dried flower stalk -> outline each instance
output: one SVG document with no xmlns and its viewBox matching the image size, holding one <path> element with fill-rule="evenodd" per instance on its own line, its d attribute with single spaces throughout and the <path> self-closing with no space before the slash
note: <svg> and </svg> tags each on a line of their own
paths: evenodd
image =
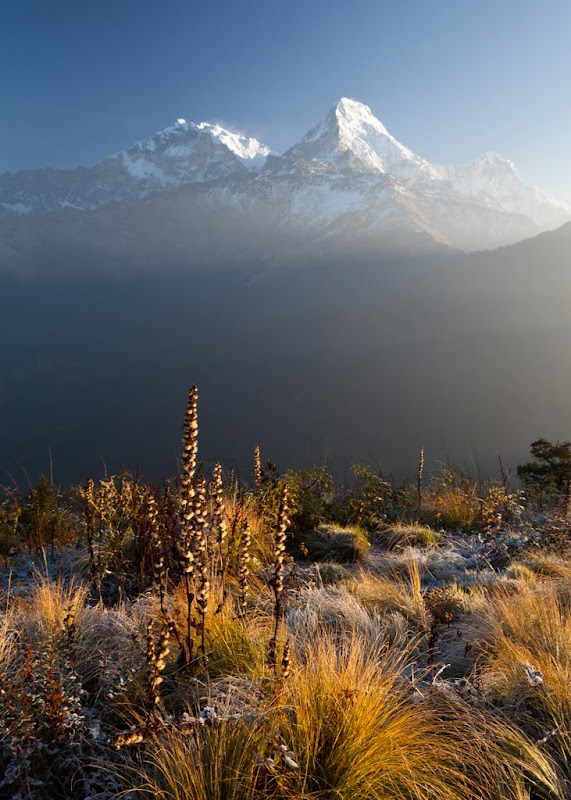
<svg viewBox="0 0 571 800">
<path fill-rule="evenodd" d="M 268 663 L 275 671 L 277 665 L 276 657 L 278 632 L 283 610 L 284 574 L 284 560 L 286 533 L 289 522 L 288 515 L 288 489 L 286 484 L 283 485 L 278 514 L 277 529 L 275 534 L 273 555 L 274 559 L 274 568 L 270 584 L 274 594 L 274 632 L 269 644 Z"/>
</svg>

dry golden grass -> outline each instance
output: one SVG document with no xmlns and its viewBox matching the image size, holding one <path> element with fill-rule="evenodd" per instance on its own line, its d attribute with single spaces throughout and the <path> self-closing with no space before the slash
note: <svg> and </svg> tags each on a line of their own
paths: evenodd
<svg viewBox="0 0 571 800">
<path fill-rule="evenodd" d="M 484 617 L 489 629 L 482 631 L 484 655 L 480 667 L 480 676 L 485 692 L 509 711 L 517 722 L 537 741 L 545 738 L 544 747 L 557 754 L 557 759 L 567 778 L 571 777 L 571 638 L 571 609 L 569 587 L 566 582 L 548 582 L 537 586 L 521 584 L 518 592 L 498 591 L 486 607 Z"/>
<path fill-rule="evenodd" d="M 560 581 L 562 587 L 571 585 L 571 563 L 566 559 L 552 555 L 539 554 L 530 556 L 527 562 L 529 569 L 539 578 L 543 580 L 547 580 L 551 579 Z"/>
<path fill-rule="evenodd" d="M 254 675 L 264 675 L 267 670 L 268 643 L 272 633 L 272 621 L 270 617 L 256 612 L 243 616 L 238 616 L 234 609 L 226 607 L 220 614 L 212 614 L 208 622 L 207 650 L 210 670 L 215 674 Z"/>
<path fill-rule="evenodd" d="M 405 567 L 402 571 L 376 574 L 363 570 L 359 572 L 357 582 L 352 589 L 357 599 L 367 608 L 373 608 L 382 613 L 393 612 L 399 612 L 416 627 L 426 627 L 426 610 L 422 592 L 422 577 L 418 560 L 412 555 L 407 561 Z"/>
<path fill-rule="evenodd" d="M 83 585 L 72 583 L 66 586 L 62 580 L 53 581 L 48 577 L 38 574 L 30 594 L 26 597 L 18 601 L 17 606 L 25 625 L 26 633 L 29 638 L 42 637 L 50 637 L 72 624 L 78 627 L 81 623 L 81 618 L 88 595 L 88 588 Z"/>
<path fill-rule="evenodd" d="M 320 562 L 353 563 L 361 561 L 366 557 L 370 550 L 370 544 L 366 532 L 358 526 L 344 527 L 328 523 L 320 525 L 313 531 L 308 532 L 304 538 L 304 543 L 308 551 L 308 558 L 314 561 Z"/>
<path fill-rule="evenodd" d="M 438 524 L 442 525 L 449 530 L 460 530 L 466 532 L 473 530 L 481 518 L 481 503 L 479 498 L 477 485 L 465 481 L 458 484 L 447 485 L 438 483 L 427 495 L 427 501 Z"/>
<path fill-rule="evenodd" d="M 530 585 L 537 583 L 538 579 L 538 572 L 527 564 L 520 562 L 512 562 L 507 569 L 505 575 L 506 578 L 523 582 Z"/>
<path fill-rule="evenodd" d="M 401 674 L 409 651 L 405 645 L 389 649 L 380 640 L 376 646 L 356 635 L 336 643 L 324 632 L 319 636 L 303 637 L 296 642 L 291 676 L 278 682 L 252 717 L 240 717 L 209 726 L 194 726 L 188 735 L 173 730 L 154 739 L 145 769 L 129 782 L 147 797 L 182 800 L 247 800 L 251 798 L 375 800 L 524 800 L 529 795 L 529 785 L 535 785 L 539 797 L 563 798 L 550 761 L 514 728 L 493 717 L 488 719 L 461 702 L 431 690 L 423 698 Z M 234 708 L 231 694 L 221 712 L 230 716 Z"/>
<path fill-rule="evenodd" d="M 287 637 L 291 644 L 290 677 L 274 676 L 267 663 L 268 643 L 273 633 L 270 594 L 252 579 L 252 597 L 245 613 L 239 614 L 231 601 L 217 614 L 215 596 L 207 617 L 207 657 L 196 684 L 173 671 L 174 649 L 164 675 L 161 706 L 176 714 L 216 701 L 218 714 L 227 712 L 229 719 L 210 726 L 175 727 L 153 734 L 146 747 L 147 764 L 126 782 L 147 798 L 198 800 L 306 799 L 381 800 L 563 800 L 565 793 L 557 781 L 566 779 L 571 754 L 566 734 L 571 714 L 571 596 L 561 570 L 558 579 L 500 589 L 448 587 L 463 614 L 475 616 L 474 629 L 483 642 L 478 675 L 485 698 L 502 707 L 499 715 L 490 711 L 491 706 L 465 703 L 451 689 L 419 683 L 404 677 L 404 663 L 418 656 L 417 648 L 431 620 L 418 560 L 411 556 L 405 572 L 373 574 L 361 568 L 350 584 L 328 588 L 308 587 L 292 593 L 290 614 L 279 632 L 279 657 Z M 114 608 L 87 605 L 85 589 L 39 578 L 29 597 L 17 600 L 0 619 L 0 666 L 11 659 L 22 633 L 28 641 L 49 639 L 73 622 L 74 665 L 94 704 L 103 698 L 108 685 L 118 686 L 118 673 L 135 667 L 133 687 L 114 700 L 116 710 L 106 719 L 120 728 L 122 720 L 136 720 L 143 706 L 144 634 L 146 620 L 161 620 L 159 602 L 150 595 Z M 388 636 L 385 620 L 396 614 L 407 622 L 398 635 Z M 543 685 L 530 687 L 526 672 L 528 664 L 542 672 Z M 298 767 L 287 768 L 282 745 Z M 176 592 L 166 602 L 173 605 L 182 600 Z M 544 744 L 533 743 L 555 729 Z M 265 758 L 273 758 L 274 766 L 265 770 Z M 313 622 L 310 618 L 315 607 L 321 609 Z"/>
<path fill-rule="evenodd" d="M 258 750 L 258 736 L 256 730 L 244 723 L 234 721 L 211 727 L 198 729 L 183 737 L 176 731 L 172 731 L 152 740 L 146 769 L 128 776 L 129 789 L 136 787 L 138 796 L 152 800 L 241 800 L 251 800 L 255 795 L 255 755 Z"/>
<path fill-rule="evenodd" d="M 6 670 L 7 666 L 13 657 L 16 649 L 16 642 L 17 630 L 15 616 L 9 605 L 6 610 L 0 613 L 0 670 Z"/>
<path fill-rule="evenodd" d="M 268 533 L 268 526 L 254 496 L 248 495 L 241 497 L 239 492 L 235 489 L 225 492 L 223 496 L 224 518 L 226 522 L 228 533 L 229 547 L 234 549 L 234 554 L 237 554 L 238 541 L 232 541 L 233 522 L 239 521 L 238 533 L 246 523 L 249 528 L 251 538 L 250 555 L 266 566 L 272 563 L 272 540 Z"/>
<path fill-rule="evenodd" d="M 426 547 L 436 545 L 441 541 L 442 535 L 437 531 L 426 525 L 416 524 L 409 524 L 401 522 L 393 525 L 387 532 L 387 543 L 390 548 L 415 546 Z"/>
<path fill-rule="evenodd" d="M 399 651 L 398 656 L 383 650 L 375 652 L 355 638 L 340 645 L 322 637 L 305 648 L 306 666 L 295 670 L 283 689 L 284 710 L 279 719 L 280 734 L 300 765 L 299 775 L 291 782 L 295 797 L 324 794 L 347 798 L 375 798 L 413 795 L 422 784 L 425 797 L 454 797 L 457 776 L 439 745 L 436 728 L 420 707 L 410 702 L 408 687 L 399 682 L 400 666 L 407 652 Z"/>
</svg>

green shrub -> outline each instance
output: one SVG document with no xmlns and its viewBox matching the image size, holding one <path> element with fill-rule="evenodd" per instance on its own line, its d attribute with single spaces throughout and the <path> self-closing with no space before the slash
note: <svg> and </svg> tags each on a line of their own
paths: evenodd
<svg viewBox="0 0 571 800">
<path fill-rule="evenodd" d="M 325 466 L 313 466 L 300 471 L 289 471 L 286 476 L 289 494 L 291 529 L 294 533 L 301 533 L 314 528 L 324 522 L 331 520 L 331 515 L 335 507 L 335 481 Z"/>
<path fill-rule="evenodd" d="M 567 513 L 571 500 L 571 441 L 552 443 L 543 438 L 533 442 L 530 447 L 533 460 L 517 467 L 517 474 L 525 490 L 526 496 L 531 500 L 542 510 L 545 506 L 558 505 Z"/>
<path fill-rule="evenodd" d="M 394 518 L 394 499 L 390 476 L 385 476 L 381 470 L 369 466 L 355 465 L 351 468 L 353 475 L 353 482 L 346 490 L 341 501 L 337 519 L 345 524 L 362 526 L 369 531 L 374 531 L 386 524 L 388 518 Z"/>
</svg>

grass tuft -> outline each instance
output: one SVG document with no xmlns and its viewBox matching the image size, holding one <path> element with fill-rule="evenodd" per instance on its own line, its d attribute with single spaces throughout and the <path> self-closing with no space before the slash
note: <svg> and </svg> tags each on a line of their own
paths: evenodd
<svg viewBox="0 0 571 800">
<path fill-rule="evenodd" d="M 363 560 L 370 551 L 370 544 L 366 533 L 360 528 L 356 526 L 350 527 L 343 527 L 332 524 L 324 524 L 306 535 L 304 543 L 308 551 L 308 558 L 314 561 L 345 563 L 352 563 Z"/>
</svg>

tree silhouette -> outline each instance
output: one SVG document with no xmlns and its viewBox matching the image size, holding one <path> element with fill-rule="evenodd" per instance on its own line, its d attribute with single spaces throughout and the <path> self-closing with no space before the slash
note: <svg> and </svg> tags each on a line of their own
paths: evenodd
<svg viewBox="0 0 571 800">
<path fill-rule="evenodd" d="M 571 441 L 552 443 L 542 438 L 533 442 L 530 447 L 533 460 L 517 467 L 517 473 L 529 499 L 535 499 L 542 510 L 546 501 L 550 501 L 563 505 L 565 512 L 569 511 L 571 492 Z"/>
</svg>

